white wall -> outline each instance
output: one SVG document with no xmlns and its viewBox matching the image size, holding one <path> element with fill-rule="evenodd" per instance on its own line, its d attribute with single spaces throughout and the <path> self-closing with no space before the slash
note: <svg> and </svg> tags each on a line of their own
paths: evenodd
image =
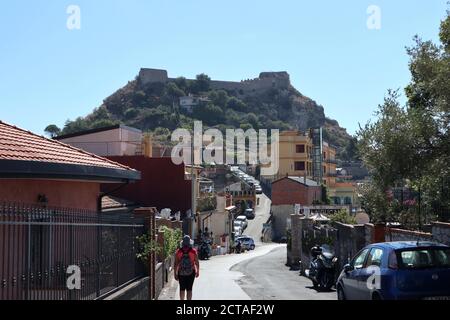
<svg viewBox="0 0 450 320">
<path fill-rule="evenodd" d="M 138 145 L 139 149 L 142 142 L 142 132 L 125 128 L 118 128 L 116 129 L 88 134 L 59 140 L 64 143 L 71 145 L 75 147 L 100 156 L 112 156 L 135 155 Z"/>
</svg>

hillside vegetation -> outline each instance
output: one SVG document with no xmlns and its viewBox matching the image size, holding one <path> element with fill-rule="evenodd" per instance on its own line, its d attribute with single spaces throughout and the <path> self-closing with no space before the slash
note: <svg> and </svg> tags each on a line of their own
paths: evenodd
<svg viewBox="0 0 450 320">
<path fill-rule="evenodd" d="M 338 148 L 338 153 L 342 153 L 351 140 L 345 129 L 339 127 L 337 121 L 326 118 L 323 107 L 309 98 L 304 96 L 290 85 L 287 89 L 272 88 L 258 94 L 244 95 L 230 91 L 210 89 L 210 78 L 204 74 L 200 74 L 193 81 L 181 77 L 166 83 L 151 83 L 142 85 L 138 77 L 104 100 L 103 104 L 97 108 L 89 115 L 72 120 L 68 120 L 62 130 L 52 129 L 54 135 L 67 134 L 83 130 L 106 126 L 120 123 L 150 132 L 159 140 L 164 140 L 170 138 L 170 133 L 177 128 L 186 128 L 191 129 L 195 120 L 202 120 L 205 128 L 212 127 L 217 128 L 223 132 L 228 128 L 257 129 L 278 129 L 282 130 L 295 129 L 304 131 L 312 127 L 323 126 L 325 139 Z M 190 94 L 199 95 L 209 99 L 195 108 L 192 113 L 179 107 L 179 98 Z"/>
</svg>

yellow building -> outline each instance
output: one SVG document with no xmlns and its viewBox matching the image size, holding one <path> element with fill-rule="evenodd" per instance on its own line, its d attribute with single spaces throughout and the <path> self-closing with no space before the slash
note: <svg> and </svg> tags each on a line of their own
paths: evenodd
<svg viewBox="0 0 450 320">
<path fill-rule="evenodd" d="M 323 184 L 330 188 L 334 188 L 336 184 L 336 177 L 337 173 L 336 168 L 336 149 L 330 146 L 327 142 L 323 142 L 323 152 L 322 159 L 323 165 L 322 163 L 323 169 Z"/>
<path fill-rule="evenodd" d="M 312 137 L 307 133 L 303 133 L 299 131 L 284 131 L 280 132 L 279 147 L 279 168 L 278 175 L 271 178 L 278 178 L 284 176 L 296 176 L 305 177 L 310 179 L 314 179 L 313 166 L 314 161 L 313 156 L 314 147 Z M 322 142 L 322 149 L 321 165 L 322 175 L 322 184 L 328 188 L 328 193 L 332 200 L 336 204 L 356 204 L 355 185 L 351 182 L 336 182 L 337 172 L 336 149 L 326 142 Z"/>
<path fill-rule="evenodd" d="M 284 131 L 280 133 L 279 140 L 279 167 L 278 176 L 306 176 L 308 178 L 312 177 L 313 172 L 312 161 L 312 147 L 313 147 L 311 138 L 307 135 L 302 134 L 298 131 Z"/>
</svg>

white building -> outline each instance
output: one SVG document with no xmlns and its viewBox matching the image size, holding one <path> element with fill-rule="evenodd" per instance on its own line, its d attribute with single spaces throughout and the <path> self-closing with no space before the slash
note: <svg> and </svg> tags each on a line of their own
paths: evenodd
<svg viewBox="0 0 450 320">
<path fill-rule="evenodd" d="M 184 96 L 179 98 L 179 102 L 180 108 L 181 108 L 189 112 L 193 112 L 194 108 L 203 102 L 203 103 L 207 103 L 209 100 L 207 97 L 190 95 L 188 96 Z"/>
<path fill-rule="evenodd" d="M 60 141 L 91 153 L 101 156 L 120 156 L 143 155 L 151 157 L 152 153 L 152 143 L 150 137 L 143 134 L 141 130 L 121 125 L 114 125 L 114 126 L 82 131 L 77 133 L 60 136 L 54 138 Z"/>
</svg>

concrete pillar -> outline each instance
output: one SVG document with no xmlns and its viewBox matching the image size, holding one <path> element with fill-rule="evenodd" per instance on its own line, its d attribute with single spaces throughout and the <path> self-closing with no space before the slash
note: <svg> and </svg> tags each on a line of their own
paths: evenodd
<svg viewBox="0 0 450 320">
<path fill-rule="evenodd" d="M 288 259 L 287 264 L 293 267 L 298 265 L 298 261 L 301 260 L 301 239 L 302 229 L 300 215 L 293 214 L 291 217 L 291 233 L 290 250 L 288 250 Z M 289 242 L 288 245 L 289 247 Z"/>
</svg>

